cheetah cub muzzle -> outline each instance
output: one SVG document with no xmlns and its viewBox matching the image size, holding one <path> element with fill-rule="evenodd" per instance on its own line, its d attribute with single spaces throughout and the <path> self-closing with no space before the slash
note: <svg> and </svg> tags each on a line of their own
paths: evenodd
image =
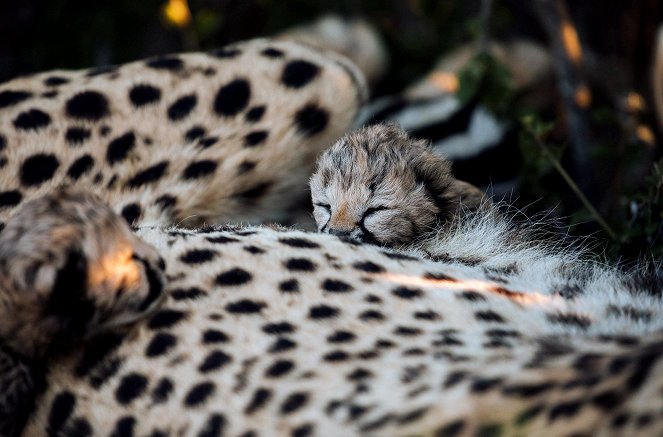
<svg viewBox="0 0 663 437">
<path fill-rule="evenodd" d="M 410 138 L 404 130 L 394 124 L 369 126 L 350 133 L 321 154 L 310 183 L 315 219 L 320 232 L 333 234 L 358 241 L 393 247 L 400 247 L 414 242 L 424 235 L 476 210 L 487 203 L 482 192 L 474 186 L 456 179 L 452 175 L 450 161 L 433 153 L 426 141 Z"/>
<path fill-rule="evenodd" d="M 159 305 L 164 295 L 164 262 L 155 250 L 135 236 L 124 220 L 95 197 L 81 194 L 61 192 L 28 202 L 18 209 L 0 234 L 0 388 L 0 437 L 17 435 L 28 413 L 34 395 L 35 380 L 39 378 L 44 359 L 61 352 L 74 342 L 109 328 L 127 324 L 141 318 Z"/>
</svg>

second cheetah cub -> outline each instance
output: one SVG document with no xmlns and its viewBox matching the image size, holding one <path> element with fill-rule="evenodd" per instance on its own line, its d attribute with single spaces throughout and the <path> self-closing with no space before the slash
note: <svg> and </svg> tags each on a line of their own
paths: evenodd
<svg viewBox="0 0 663 437">
<path fill-rule="evenodd" d="M 394 247 L 404 246 L 414 242 L 424 235 L 441 227 L 487 203 L 482 192 L 474 186 L 456 179 L 452 175 L 450 161 L 433 153 L 426 141 L 410 138 L 404 130 L 394 124 L 369 126 L 350 133 L 338 141 L 320 156 L 310 183 L 315 219 L 320 232 L 344 236 L 354 240 Z"/>
</svg>

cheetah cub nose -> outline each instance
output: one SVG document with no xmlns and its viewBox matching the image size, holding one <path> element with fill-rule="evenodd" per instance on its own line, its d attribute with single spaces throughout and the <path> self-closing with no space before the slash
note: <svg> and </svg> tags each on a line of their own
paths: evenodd
<svg viewBox="0 0 663 437">
<path fill-rule="evenodd" d="M 62 191 L 26 203 L 18 209 L 0 235 L 0 342 L 29 359 L 44 356 L 54 348 L 107 328 L 132 322 L 155 308 L 162 300 L 164 285 L 164 262 L 154 248 L 141 241 L 129 228 L 124 220 L 98 199 L 92 195 Z"/>
<path fill-rule="evenodd" d="M 398 247 L 413 243 L 429 233 L 442 229 L 449 224 L 490 204 L 479 189 L 452 176 L 450 161 L 433 152 L 426 141 L 411 138 L 404 130 L 394 124 L 369 126 L 350 133 L 341 139 L 320 155 L 310 185 L 315 218 L 319 231 L 356 240 L 385 246 Z"/>
</svg>

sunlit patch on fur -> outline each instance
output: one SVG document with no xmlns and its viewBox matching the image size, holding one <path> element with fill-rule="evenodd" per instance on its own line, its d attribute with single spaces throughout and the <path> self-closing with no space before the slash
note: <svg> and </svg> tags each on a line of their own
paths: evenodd
<svg viewBox="0 0 663 437">
<path fill-rule="evenodd" d="M 97 287 L 103 284 L 120 284 L 126 288 L 133 288 L 138 286 L 141 277 L 139 269 L 136 263 L 132 260 L 133 250 L 129 245 L 124 245 L 116 251 L 101 258 L 97 264 L 89 270 L 89 286 L 93 287 Z"/>
<path fill-rule="evenodd" d="M 500 285 L 490 281 L 455 279 L 432 279 L 415 276 L 389 273 L 379 274 L 382 279 L 403 285 L 434 288 L 454 290 L 471 290 L 477 292 L 484 292 L 494 294 L 502 294 L 514 301 L 524 305 L 533 304 L 551 303 L 557 298 L 548 296 L 538 291 L 526 291 L 528 292 L 506 290 Z"/>
</svg>

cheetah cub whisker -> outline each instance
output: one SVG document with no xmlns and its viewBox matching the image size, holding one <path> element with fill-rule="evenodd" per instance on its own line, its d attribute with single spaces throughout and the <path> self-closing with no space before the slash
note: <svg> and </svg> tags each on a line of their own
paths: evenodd
<svg viewBox="0 0 663 437">
<path fill-rule="evenodd" d="M 138 320 L 157 307 L 164 297 L 164 262 L 153 247 L 143 242 L 131 230 L 124 220 L 94 196 L 61 191 L 26 203 L 17 210 L 0 234 L 0 388 L 0 437 L 17 435 L 29 411 L 35 391 L 35 379 L 40 379 L 45 360 L 77 341 L 104 330 Z"/>
<path fill-rule="evenodd" d="M 479 189 L 453 177 L 449 161 L 433 152 L 426 141 L 412 138 L 401 128 L 394 124 L 367 126 L 348 134 L 322 153 L 310 181 L 310 185 L 315 219 L 320 232 L 346 237 L 353 240 L 393 247 L 400 247 L 412 244 L 422 237 L 490 204 Z"/>
</svg>

